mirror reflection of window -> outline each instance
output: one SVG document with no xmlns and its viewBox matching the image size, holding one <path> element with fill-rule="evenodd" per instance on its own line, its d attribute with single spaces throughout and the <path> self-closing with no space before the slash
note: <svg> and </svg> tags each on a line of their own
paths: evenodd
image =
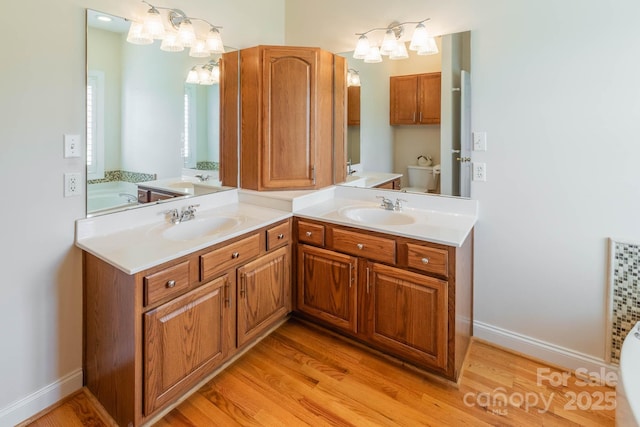
<svg viewBox="0 0 640 427">
<path fill-rule="evenodd" d="M 182 148 L 181 153 L 183 160 L 183 167 L 188 168 L 196 168 L 196 138 L 197 134 L 196 129 L 196 106 L 197 102 L 196 95 L 196 87 L 187 83 L 185 86 L 184 101 L 184 119 L 182 139 Z"/>
<path fill-rule="evenodd" d="M 88 179 L 100 179 L 104 178 L 104 110 L 104 73 L 99 71 L 89 71 L 87 78 L 87 116 L 86 120 L 87 126 L 86 144 L 87 174 Z"/>
</svg>

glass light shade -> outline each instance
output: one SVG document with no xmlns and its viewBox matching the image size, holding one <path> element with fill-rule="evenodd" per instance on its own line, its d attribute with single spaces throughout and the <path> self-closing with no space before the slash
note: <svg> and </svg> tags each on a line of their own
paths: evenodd
<svg viewBox="0 0 640 427">
<path fill-rule="evenodd" d="M 212 83 L 216 84 L 220 82 L 220 69 L 219 65 L 215 64 L 211 70 L 211 79 Z"/>
<path fill-rule="evenodd" d="M 161 50 L 171 52 L 179 52 L 185 49 L 177 33 L 175 32 L 167 32 L 162 42 L 160 48 Z"/>
<path fill-rule="evenodd" d="M 198 72 L 196 69 L 196 67 L 193 67 L 189 72 L 186 81 L 186 83 L 197 84 L 199 81 Z"/>
<path fill-rule="evenodd" d="M 196 40 L 191 47 L 189 52 L 189 56 L 202 58 L 205 57 L 209 57 L 211 52 L 209 50 L 204 40 L 196 39 Z"/>
<path fill-rule="evenodd" d="M 430 55 L 437 54 L 439 51 L 435 38 L 431 37 L 428 40 L 427 46 L 424 49 L 418 50 L 417 54 L 420 55 Z"/>
<path fill-rule="evenodd" d="M 142 45 L 153 44 L 153 38 L 147 33 L 145 31 L 142 23 L 132 21 L 131 23 L 127 37 L 127 42 L 134 44 Z"/>
<path fill-rule="evenodd" d="M 398 42 L 396 48 L 388 57 L 392 60 L 407 59 L 409 56 L 404 42 Z"/>
<path fill-rule="evenodd" d="M 368 38 L 364 35 L 361 35 L 358 40 L 357 45 L 354 51 L 353 58 L 358 59 L 364 59 L 367 55 L 370 49 L 370 46 Z"/>
<path fill-rule="evenodd" d="M 143 22 L 143 26 L 146 31 L 152 38 L 157 39 L 162 39 L 165 32 L 164 27 L 160 13 L 158 10 L 152 7 L 145 15 Z"/>
<path fill-rule="evenodd" d="M 196 40 L 196 36 L 195 31 L 191 22 L 187 18 L 179 24 L 178 31 L 179 38 L 181 42 L 184 47 L 190 47 L 194 44 Z"/>
<path fill-rule="evenodd" d="M 214 27 L 212 27 L 207 36 L 206 41 L 207 46 L 211 53 L 216 54 L 221 54 L 225 52 L 224 46 L 221 37 L 220 33 L 218 29 Z"/>
<path fill-rule="evenodd" d="M 211 73 L 209 69 L 204 66 L 198 70 L 198 77 L 199 83 L 203 84 L 202 83 L 211 79 Z"/>
<path fill-rule="evenodd" d="M 384 38 L 380 47 L 380 55 L 389 55 L 395 51 L 398 43 L 396 39 L 394 31 L 392 29 L 388 29 L 385 34 Z"/>
<path fill-rule="evenodd" d="M 356 71 L 348 71 L 347 82 L 347 86 L 360 86 L 360 80 L 359 73 Z"/>
<path fill-rule="evenodd" d="M 428 32 L 426 28 L 423 23 L 419 23 L 416 27 L 413 34 L 409 48 L 411 50 L 418 51 L 423 50 L 427 47 L 429 36 Z"/>
<path fill-rule="evenodd" d="M 376 46 L 374 46 L 369 49 L 369 51 L 364 59 L 365 64 L 366 63 L 377 63 L 382 62 L 382 59 L 379 48 Z"/>
</svg>

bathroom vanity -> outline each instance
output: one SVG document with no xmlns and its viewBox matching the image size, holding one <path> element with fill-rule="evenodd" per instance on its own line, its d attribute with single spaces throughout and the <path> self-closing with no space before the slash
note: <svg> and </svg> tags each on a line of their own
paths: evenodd
<svg viewBox="0 0 640 427">
<path fill-rule="evenodd" d="M 176 224 L 164 219 L 167 210 L 186 208 L 187 200 L 172 200 L 142 209 L 78 220 L 76 245 L 83 249 L 84 271 L 84 360 L 85 384 L 120 426 L 136 426 L 149 423 L 284 321 L 290 312 L 356 340 L 380 352 L 453 381 L 457 379 L 471 333 L 473 228 L 477 215 L 475 201 L 349 187 L 331 187 L 320 191 L 260 193 L 237 189 L 201 197 L 195 218 Z M 393 198 L 402 196 L 403 210 L 383 210 L 375 197 Z"/>
</svg>

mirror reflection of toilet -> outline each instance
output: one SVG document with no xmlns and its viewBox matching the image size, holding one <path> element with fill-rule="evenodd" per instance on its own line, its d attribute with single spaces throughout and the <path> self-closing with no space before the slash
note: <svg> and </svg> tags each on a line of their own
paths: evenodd
<svg viewBox="0 0 640 427">
<path fill-rule="evenodd" d="M 402 188 L 402 191 L 424 193 L 428 192 L 432 193 L 437 192 L 439 184 L 440 172 L 440 165 L 428 166 L 418 166 L 408 165 L 407 168 L 408 187 Z"/>
</svg>

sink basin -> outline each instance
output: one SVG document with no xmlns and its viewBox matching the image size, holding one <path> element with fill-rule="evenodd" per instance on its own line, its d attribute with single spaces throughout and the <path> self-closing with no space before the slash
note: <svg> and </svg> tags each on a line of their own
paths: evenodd
<svg viewBox="0 0 640 427">
<path fill-rule="evenodd" d="M 197 239 L 202 237 L 214 235 L 229 229 L 241 223 L 242 219 L 239 217 L 215 216 L 217 217 L 212 217 L 198 218 L 173 225 L 166 229 L 162 234 L 165 239 L 176 241 L 185 241 Z"/>
<path fill-rule="evenodd" d="M 380 225 L 405 225 L 414 223 L 415 219 L 410 215 L 401 212 L 386 210 L 379 207 L 348 207 L 340 210 L 339 214 L 347 219 L 365 224 Z"/>
</svg>

